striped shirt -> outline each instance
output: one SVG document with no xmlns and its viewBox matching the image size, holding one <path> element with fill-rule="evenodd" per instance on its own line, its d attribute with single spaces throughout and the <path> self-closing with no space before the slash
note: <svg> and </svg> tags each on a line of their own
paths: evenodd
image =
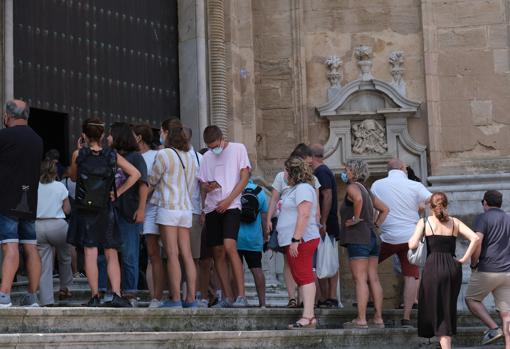
<svg viewBox="0 0 510 349">
<path fill-rule="evenodd" d="M 171 210 L 192 210 L 191 197 L 196 185 L 196 174 L 197 170 L 196 161 L 193 157 L 196 155 L 191 151 L 186 152 L 169 148 L 166 148 L 159 151 L 156 155 L 149 180 L 149 184 L 154 188 L 154 192 L 150 201 L 154 205 Z"/>
</svg>

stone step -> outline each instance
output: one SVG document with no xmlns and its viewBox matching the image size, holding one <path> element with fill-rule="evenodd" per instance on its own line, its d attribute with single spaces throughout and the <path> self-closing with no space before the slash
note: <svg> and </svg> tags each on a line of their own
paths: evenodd
<svg viewBox="0 0 510 349">
<path fill-rule="evenodd" d="M 336 329 L 334 330 L 303 330 L 293 331 L 289 330 L 245 331 L 189 332 L 154 332 L 64 333 L 41 334 L 15 333 L 0 335 L 0 348 L 15 348 L 19 349 L 38 348 L 57 348 L 90 349 L 100 348 L 121 349 L 192 348 L 233 349 L 256 348 L 260 349 L 271 348 L 288 348 L 331 349 L 335 348 L 354 349 L 370 348 L 387 349 L 429 348 L 433 349 L 437 348 L 437 341 L 433 340 L 429 345 L 429 340 L 417 337 L 415 329 L 392 329 L 344 330 Z M 454 339 L 454 347 L 477 348 L 483 328 L 464 328 L 460 327 Z M 498 345 L 491 348 L 504 348 Z"/>
<path fill-rule="evenodd" d="M 210 309 L 205 308 L 193 309 L 160 309 L 138 308 L 130 309 L 100 308 L 32 308 L 13 307 L 5 309 L 0 309 L 0 333 L 10 333 L 93 332 L 148 332 L 171 331 L 183 332 L 190 331 L 243 331 L 266 330 L 281 330 L 286 329 L 288 324 L 300 318 L 301 309 L 272 308 Z M 329 329 L 340 329 L 343 323 L 351 320 L 356 317 L 356 311 L 352 309 L 317 309 L 316 314 L 320 328 Z M 402 315 L 402 310 L 389 310 L 382 313 L 388 328 L 399 328 Z M 478 327 L 483 324 L 468 313 L 460 312 L 458 316 L 458 327 Z M 415 313 L 412 318 L 417 318 Z"/>
<path fill-rule="evenodd" d="M 70 289 L 72 297 L 63 301 L 58 301 L 58 292 L 60 287 L 58 279 L 54 279 L 55 304 L 59 306 L 80 306 L 86 303 L 90 297 L 90 289 L 86 278 L 75 278 Z M 287 291 L 277 284 L 271 284 L 266 285 L 266 305 L 272 307 L 287 306 L 288 300 Z M 13 286 L 11 296 L 13 304 L 20 304 L 21 297 L 25 294 L 28 283 L 27 281 L 15 282 Z M 259 305 L 255 284 L 247 282 L 246 285 L 246 294 L 249 306 L 257 306 Z M 141 290 L 136 294 L 140 301 L 139 306 L 148 306 L 151 299 L 150 294 L 148 290 Z M 168 298 L 168 292 L 164 291 L 164 299 Z"/>
</svg>

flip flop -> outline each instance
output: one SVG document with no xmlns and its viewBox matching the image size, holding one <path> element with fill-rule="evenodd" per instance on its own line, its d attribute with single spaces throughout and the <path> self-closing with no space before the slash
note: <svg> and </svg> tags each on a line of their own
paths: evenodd
<svg viewBox="0 0 510 349">
<path fill-rule="evenodd" d="M 367 329 L 369 328 L 368 324 L 359 324 L 355 319 L 349 322 L 343 323 L 343 328 L 346 329 Z"/>
</svg>

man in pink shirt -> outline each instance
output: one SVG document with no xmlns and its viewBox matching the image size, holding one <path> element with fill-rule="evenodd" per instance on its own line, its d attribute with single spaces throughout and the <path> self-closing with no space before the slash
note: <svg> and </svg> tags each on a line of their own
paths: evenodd
<svg viewBox="0 0 510 349">
<path fill-rule="evenodd" d="M 236 242 L 240 225 L 241 201 L 241 195 L 248 181 L 251 167 L 245 146 L 239 143 L 226 142 L 220 129 L 213 125 L 206 128 L 203 135 L 204 141 L 210 150 L 204 154 L 198 177 L 201 183 L 203 206 L 202 216 L 205 220 L 207 244 L 213 248 L 213 255 L 215 266 L 221 285 L 224 297 L 217 307 L 243 307 L 248 305 L 245 294 L 243 265 L 237 251 L 237 246 Z M 227 256 L 231 264 L 238 293 L 238 298 L 234 301 L 228 273 Z"/>
</svg>

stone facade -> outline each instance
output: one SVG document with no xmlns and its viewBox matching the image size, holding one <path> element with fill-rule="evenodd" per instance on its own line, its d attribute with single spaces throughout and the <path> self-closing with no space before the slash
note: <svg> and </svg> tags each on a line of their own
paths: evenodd
<svg viewBox="0 0 510 349">
<path fill-rule="evenodd" d="M 431 190 L 445 190 L 452 199 L 451 213 L 469 218 L 480 211 L 479 201 L 484 189 L 495 188 L 505 192 L 505 209 L 510 192 L 507 174 L 510 170 L 510 116 L 510 0 L 188 0 L 179 0 L 180 70 L 181 115 L 184 121 L 194 128 L 194 146 L 203 146 L 199 132 L 210 122 L 221 122 L 229 139 L 245 143 L 258 177 L 270 183 L 295 145 L 300 142 L 325 144 L 331 137 L 332 121 L 320 115 L 317 108 L 332 100 L 342 87 L 361 78 L 356 51 L 361 44 L 371 49 L 371 74 L 361 76 L 368 83 L 373 79 L 386 83 L 407 99 L 417 103 L 416 112 L 419 117 L 407 117 L 402 129 L 415 144 L 427 146 L 419 163 L 421 175 L 432 184 Z M 353 121 L 351 131 L 354 138 L 352 154 L 361 156 L 368 150 L 366 141 L 354 134 L 360 128 L 386 133 L 385 137 L 377 135 L 371 151 L 373 157 L 400 156 L 398 151 L 392 152 L 387 119 L 366 116 Z M 5 37 L 0 46 L 3 82 L 0 87 L 3 100 L 12 92 L 12 72 L 9 66 L 9 15 L 1 15 Z M 386 291 L 398 288 L 387 263 L 382 273 Z M 13 0 L 3 0 L 0 13 L 7 13 Z M 389 295 L 387 302 L 400 302 Z"/>
</svg>

